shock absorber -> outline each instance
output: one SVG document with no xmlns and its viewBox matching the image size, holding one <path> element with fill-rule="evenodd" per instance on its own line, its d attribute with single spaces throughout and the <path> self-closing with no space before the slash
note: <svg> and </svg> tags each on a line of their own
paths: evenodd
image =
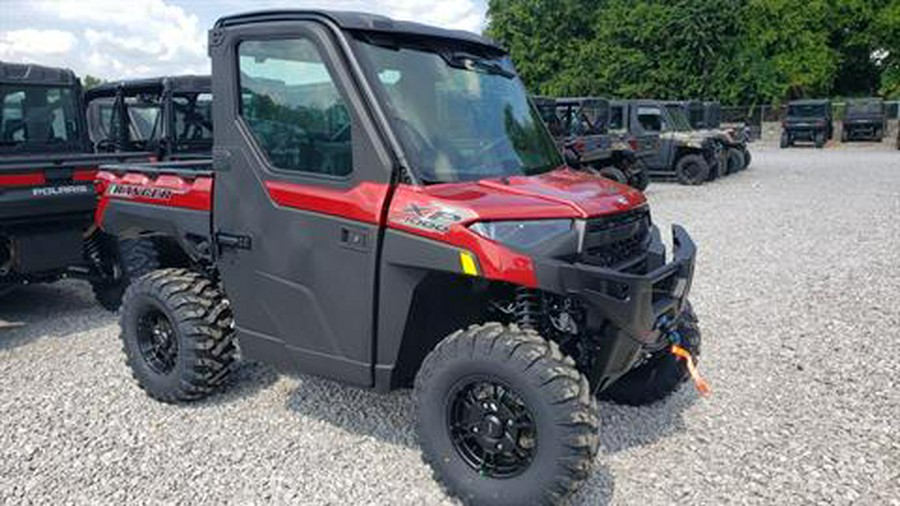
<svg viewBox="0 0 900 506">
<path fill-rule="evenodd" d="M 515 312 L 516 320 L 519 326 L 525 329 L 540 330 L 541 319 L 542 315 L 542 295 L 536 290 L 523 287 L 518 287 L 515 292 Z"/>
</svg>

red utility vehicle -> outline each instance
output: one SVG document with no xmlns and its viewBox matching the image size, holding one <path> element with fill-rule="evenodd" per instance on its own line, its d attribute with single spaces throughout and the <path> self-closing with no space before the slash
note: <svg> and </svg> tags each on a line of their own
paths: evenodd
<svg viewBox="0 0 900 506">
<path fill-rule="evenodd" d="M 210 32 L 215 137 L 212 161 L 110 166 L 100 174 L 103 197 L 96 219 L 105 231 L 158 248 L 161 267 L 129 285 L 121 311 L 121 333 L 129 365 L 141 388 L 165 403 L 206 397 L 226 379 L 237 354 L 295 372 L 315 374 L 379 391 L 414 386 L 422 453 L 450 492 L 473 504 L 557 504 L 587 479 L 599 446 L 596 396 L 639 405 L 666 397 L 685 380 L 701 342 L 697 322 L 687 298 L 693 275 L 695 247 L 684 229 L 673 227 L 675 248 L 670 262 L 641 192 L 597 176 L 567 169 L 504 51 L 480 36 L 363 14 L 298 11 L 276 11 L 225 17 Z"/>
</svg>

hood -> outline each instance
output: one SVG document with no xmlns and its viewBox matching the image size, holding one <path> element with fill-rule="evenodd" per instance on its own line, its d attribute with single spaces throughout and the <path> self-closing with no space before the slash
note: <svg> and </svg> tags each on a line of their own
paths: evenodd
<svg viewBox="0 0 900 506">
<path fill-rule="evenodd" d="M 566 168 L 535 176 L 517 176 L 459 183 L 436 184 L 424 187 L 401 186 L 394 200 L 421 206 L 448 208 L 460 216 L 464 216 L 464 222 L 503 220 L 518 220 L 564 218 L 586 218 L 623 212 L 645 205 L 646 200 L 643 194 L 632 188 L 595 175 Z"/>
<path fill-rule="evenodd" d="M 694 130 L 690 131 L 675 131 L 663 132 L 660 136 L 661 139 L 669 139 L 693 148 L 702 148 L 704 141 L 711 137 L 709 134 L 698 130 Z"/>
</svg>

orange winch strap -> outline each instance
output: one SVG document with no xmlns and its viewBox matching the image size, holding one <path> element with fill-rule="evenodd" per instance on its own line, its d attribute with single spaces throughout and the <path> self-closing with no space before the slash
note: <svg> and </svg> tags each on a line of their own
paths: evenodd
<svg viewBox="0 0 900 506">
<path fill-rule="evenodd" d="M 689 373 L 694 383 L 696 388 L 701 395 L 707 395 L 711 393 L 711 388 L 707 381 L 701 377 L 697 369 L 692 356 L 689 351 L 677 345 L 672 345 L 671 352 L 677 357 L 685 359 Z"/>
</svg>

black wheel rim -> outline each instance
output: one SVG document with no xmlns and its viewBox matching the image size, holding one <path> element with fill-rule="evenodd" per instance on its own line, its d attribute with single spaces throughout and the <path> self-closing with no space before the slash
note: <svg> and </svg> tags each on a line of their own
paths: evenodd
<svg viewBox="0 0 900 506">
<path fill-rule="evenodd" d="M 154 372 L 163 375 L 170 373 L 176 365 L 178 354 L 178 343 L 175 331 L 169 319 L 163 312 L 156 308 L 149 308 L 138 318 L 137 333 L 139 350 L 143 359 Z"/>
<path fill-rule="evenodd" d="M 502 382 L 488 378 L 472 378 L 461 382 L 450 392 L 447 409 L 451 440 L 459 455 L 468 466 L 484 477 L 502 479 L 515 477 L 525 471 L 533 461 L 537 446 L 537 431 L 533 416 L 521 396 Z"/>
</svg>

